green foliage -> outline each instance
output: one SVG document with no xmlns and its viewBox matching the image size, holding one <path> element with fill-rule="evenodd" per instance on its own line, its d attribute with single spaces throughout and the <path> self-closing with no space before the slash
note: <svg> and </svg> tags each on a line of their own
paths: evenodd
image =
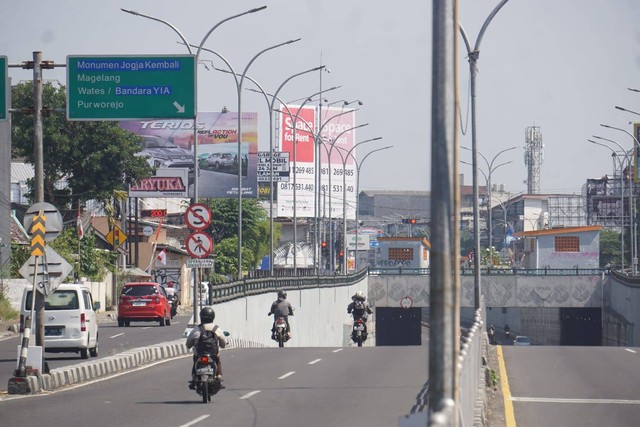
<svg viewBox="0 0 640 427">
<path fill-rule="evenodd" d="M 601 268 L 608 266 L 621 266 L 621 238 L 620 233 L 612 230 L 602 230 L 599 237 L 600 249 L 599 264 Z"/>
<path fill-rule="evenodd" d="M 462 228 L 459 233 L 460 239 L 460 251 L 461 251 L 460 255 L 465 256 L 469 254 L 470 252 L 474 250 L 474 240 L 473 231 L 468 228 Z"/>
<path fill-rule="evenodd" d="M 237 276 L 238 224 L 238 199 L 219 198 L 202 200 L 211 208 L 213 221 L 207 231 L 212 235 L 214 242 L 215 273 Z M 256 199 L 242 199 L 242 222 L 243 226 L 242 253 L 242 269 L 247 270 L 254 269 L 263 257 L 270 252 L 270 242 L 269 233 L 270 225 L 268 217 L 265 211 Z M 274 223 L 274 238 L 276 241 L 280 231 L 280 226 Z"/>
<path fill-rule="evenodd" d="M 4 320 L 15 319 L 17 318 L 19 313 L 13 309 L 10 303 L 6 297 L 0 291 L 0 319 Z"/>
<path fill-rule="evenodd" d="M 141 149 L 138 136 L 119 127 L 117 122 L 105 121 L 67 121 L 64 113 L 51 110 L 56 109 L 65 110 L 66 94 L 64 86 L 59 88 L 48 82 L 43 87 L 43 106 L 51 112 L 44 115 L 43 122 L 44 192 L 46 201 L 59 208 L 67 219 L 73 217 L 75 207 L 81 205 L 81 201 L 92 199 L 104 201 L 110 198 L 115 190 L 126 190 L 128 186 L 142 178 L 149 176 L 151 169 L 144 158 L 136 155 Z M 33 137 L 34 131 L 33 114 L 13 114 L 12 119 L 12 157 L 23 157 L 30 163 L 34 163 Z M 12 107 L 26 111 L 33 106 L 33 86 L 31 82 L 17 84 L 12 90 Z M 56 188 L 54 184 L 63 179 L 67 184 L 63 189 Z"/>
<path fill-rule="evenodd" d="M 84 239 L 78 240 L 76 228 L 66 228 L 55 240 L 51 242 L 51 247 L 68 262 L 73 265 L 76 272 L 78 271 L 78 249 L 80 253 L 80 267 L 79 276 L 88 278 L 93 281 L 101 281 L 105 276 L 112 261 L 110 253 L 96 250 L 96 241 L 95 234 L 91 232 L 85 234 Z M 69 275 L 68 281 L 72 280 L 73 275 Z"/>
<path fill-rule="evenodd" d="M 16 278 L 21 277 L 19 271 L 19 270 L 30 257 L 31 255 L 31 249 L 29 245 L 19 245 L 15 243 L 11 243 L 11 277 Z"/>
<path fill-rule="evenodd" d="M 491 386 L 496 387 L 499 381 L 499 377 L 497 373 L 493 368 L 492 370 L 491 368 L 490 373 Z"/>
</svg>

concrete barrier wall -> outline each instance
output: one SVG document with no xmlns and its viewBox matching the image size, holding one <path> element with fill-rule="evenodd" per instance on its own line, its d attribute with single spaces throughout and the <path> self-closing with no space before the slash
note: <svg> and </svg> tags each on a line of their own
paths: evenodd
<svg viewBox="0 0 640 427">
<path fill-rule="evenodd" d="M 301 290 L 289 290 L 287 299 L 294 306 L 294 316 L 289 318 L 293 337 L 286 345 L 294 347 L 345 346 L 351 343 L 349 336 L 352 320 L 346 311 L 352 295 L 359 289 L 367 294 L 368 282 L 366 275 L 364 279 L 356 285 L 331 288 L 321 288 Z M 272 346 L 276 343 L 271 338 L 271 329 L 274 318 L 267 315 L 273 302 L 277 299 L 277 293 L 271 292 L 215 305 L 216 323 L 224 330 L 230 332 L 232 338 L 265 346 Z M 375 341 L 372 337 L 365 343 L 370 345 Z M 370 324 L 369 330 L 375 330 Z"/>
</svg>

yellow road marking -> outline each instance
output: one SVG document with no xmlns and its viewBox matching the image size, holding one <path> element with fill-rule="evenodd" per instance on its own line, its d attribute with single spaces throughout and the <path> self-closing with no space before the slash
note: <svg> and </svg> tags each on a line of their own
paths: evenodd
<svg viewBox="0 0 640 427">
<path fill-rule="evenodd" d="M 504 402 L 505 417 L 506 427 L 516 427 L 516 423 L 515 418 L 512 398 L 508 382 L 506 367 L 504 361 L 502 349 L 501 345 L 496 346 L 500 375 L 500 379 L 502 390 Z"/>
</svg>

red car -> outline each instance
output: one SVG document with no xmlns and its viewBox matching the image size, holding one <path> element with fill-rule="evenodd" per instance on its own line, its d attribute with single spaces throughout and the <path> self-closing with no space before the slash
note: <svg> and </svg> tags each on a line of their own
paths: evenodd
<svg viewBox="0 0 640 427">
<path fill-rule="evenodd" d="M 154 282 L 133 282 L 124 284 L 118 306 L 118 326 L 129 326 L 131 321 L 149 321 L 158 322 L 160 326 L 169 326 L 171 322 L 171 307 L 165 291 L 160 285 Z"/>
</svg>

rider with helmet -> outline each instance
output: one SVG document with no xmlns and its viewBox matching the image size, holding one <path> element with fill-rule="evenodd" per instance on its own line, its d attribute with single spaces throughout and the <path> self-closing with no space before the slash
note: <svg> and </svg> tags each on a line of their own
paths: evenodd
<svg viewBox="0 0 640 427">
<path fill-rule="evenodd" d="M 222 379 L 222 369 L 219 348 L 226 348 L 227 342 L 225 335 L 218 326 L 213 323 L 215 316 L 215 312 L 211 306 L 206 306 L 201 309 L 199 316 L 200 318 L 200 324 L 191 330 L 186 340 L 186 345 L 187 349 L 193 348 L 194 352 L 193 356 L 192 379 L 189 386 L 190 390 L 195 388 L 195 363 L 199 355 L 197 354 L 198 342 L 204 331 L 212 331 L 214 334 L 218 342 L 218 350 L 217 354 L 213 355 L 217 366 L 217 377 L 221 383 Z"/>
<path fill-rule="evenodd" d="M 352 296 L 352 302 L 348 305 L 347 309 L 347 313 L 352 314 L 354 319 L 354 321 L 358 319 L 362 319 L 364 328 L 363 334 L 366 336 L 367 330 L 366 322 L 369 314 L 372 314 L 372 311 L 369 305 L 366 301 L 366 297 L 363 291 L 359 290 Z"/>
<path fill-rule="evenodd" d="M 282 317 L 284 318 L 287 326 L 287 333 L 290 339 L 291 337 L 290 325 L 288 320 L 288 316 L 294 314 L 292 305 L 286 300 L 287 296 L 286 291 L 278 290 L 278 296 L 277 300 L 272 303 L 270 310 L 268 315 L 274 314 L 274 321 L 272 327 L 272 338 L 275 339 L 275 333 L 276 329 L 275 324 L 275 319 Z"/>
</svg>

